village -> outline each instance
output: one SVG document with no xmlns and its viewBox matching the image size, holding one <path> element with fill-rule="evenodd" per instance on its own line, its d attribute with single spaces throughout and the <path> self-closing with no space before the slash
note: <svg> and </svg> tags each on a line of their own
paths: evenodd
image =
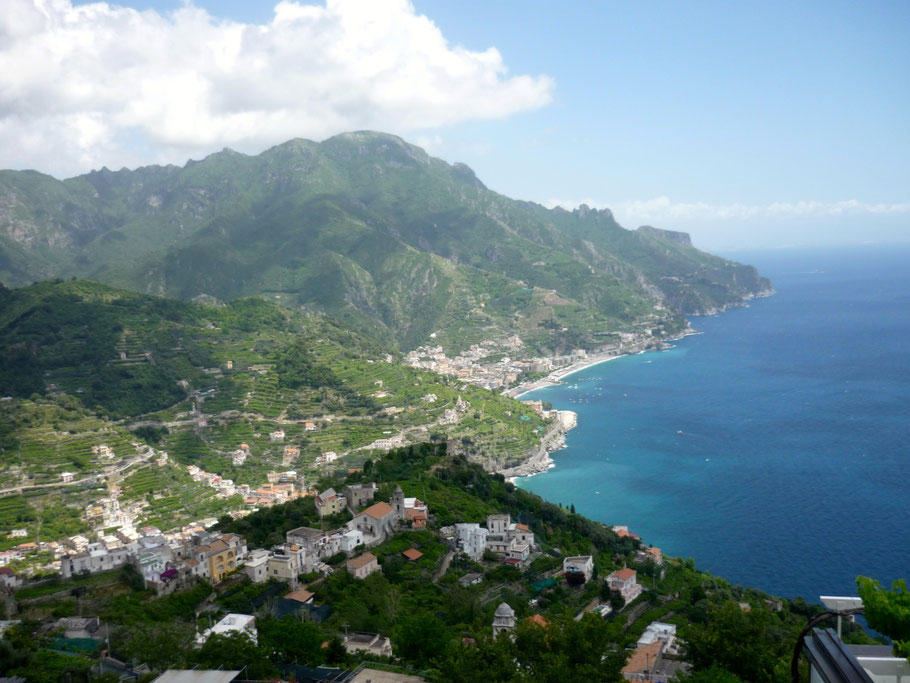
<svg viewBox="0 0 910 683">
<path fill-rule="evenodd" d="M 381 486 L 372 481 L 321 490 L 312 498 L 320 522 L 351 518 L 336 528 L 297 527 L 286 532 L 284 542 L 268 548 L 248 549 L 247 540 L 238 534 L 213 531 L 215 519 L 166 534 L 150 525 L 134 531 L 127 523 L 116 533 L 94 542 L 83 536 L 71 537 L 52 547 L 64 581 L 130 568 L 141 578 L 142 586 L 160 597 L 191 588 L 200 579 L 215 586 L 242 578 L 252 584 L 281 584 L 285 591 L 276 594 L 271 609 L 277 615 L 305 614 L 307 619 L 323 622 L 332 612 L 331 605 L 316 605 L 313 586 L 334 572 L 343 571 L 357 581 L 383 571 L 380 559 L 370 550 L 411 531 L 431 531 L 446 550 L 438 561 L 434 581 L 444 575 L 458 556 L 477 567 L 511 567 L 519 577 L 544 555 L 561 561 L 538 582 L 547 587 L 563 583 L 577 589 L 597 579 L 593 555 L 559 557 L 555 548 L 545 554 L 529 525 L 513 522 L 509 513 L 489 514 L 483 522 L 458 522 L 440 527 L 428 505 L 417 498 L 405 496 L 400 484 L 395 486 L 387 500 L 375 500 Z M 680 668 L 675 625 L 655 621 L 647 626 L 629 656 L 623 673 L 628 680 L 651 680 L 641 672 L 671 674 Z M 634 568 L 624 567 L 609 574 L 604 580 L 610 599 L 595 597 L 584 605 L 575 620 L 589 613 L 605 618 L 636 600 L 644 589 Z M 256 614 L 231 612 L 196 635 L 196 646 L 201 648 L 212 635 L 245 634 L 255 643 L 257 637 Z M 394 650 L 391 633 L 344 632 L 342 641 L 347 652 L 376 657 L 392 657 Z M 62 631 L 62 638 L 104 638 L 107 631 L 97 615 L 62 618 L 47 625 Z M 512 637 L 519 622 L 514 604 L 500 602 L 489 626 L 491 635 Z M 0 585 L 12 604 L 16 590 L 28 584 L 7 567 L 0 570 Z M 654 567 L 662 575 L 664 559 L 658 548 L 640 546 L 634 560 Z M 485 572 L 468 572 L 458 577 L 457 583 L 465 589 L 483 583 Z M 548 619 L 533 610 L 537 597 L 528 603 L 533 613 L 523 618 L 527 624 L 547 629 Z M 106 523 L 128 520 L 131 512 L 118 509 L 115 503 L 104 512 Z M 274 487 L 287 486 L 268 501 L 286 502 L 289 495 L 303 495 L 290 484 L 274 483 Z M 418 563 L 424 554 L 413 545 L 399 552 L 405 562 Z M 617 526 L 611 530 L 620 538 L 639 540 L 627 527 Z M 423 680 L 404 673 L 388 679 L 401 682 Z M 205 473 L 195 471 L 190 474 L 205 479 Z M 212 486 L 233 486 L 211 480 Z"/>
<path fill-rule="evenodd" d="M 439 374 L 457 378 L 471 384 L 492 390 L 503 390 L 513 386 L 524 374 L 542 375 L 587 359 L 588 354 L 584 349 L 578 349 L 569 354 L 548 358 L 521 359 L 515 356 L 521 354 L 522 341 L 514 336 L 502 341 L 486 340 L 472 346 L 453 357 L 447 356 L 441 346 L 420 346 L 406 354 L 405 362 L 412 367 L 434 371 Z"/>
</svg>

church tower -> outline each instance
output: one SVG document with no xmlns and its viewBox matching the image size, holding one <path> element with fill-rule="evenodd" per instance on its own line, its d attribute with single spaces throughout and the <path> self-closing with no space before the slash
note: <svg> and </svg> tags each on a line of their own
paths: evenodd
<svg viewBox="0 0 910 683">
<path fill-rule="evenodd" d="M 395 489 L 390 498 L 390 505 L 394 508 L 396 519 L 401 522 L 405 517 L 405 511 L 404 494 L 400 485 L 396 484 Z"/>
</svg>

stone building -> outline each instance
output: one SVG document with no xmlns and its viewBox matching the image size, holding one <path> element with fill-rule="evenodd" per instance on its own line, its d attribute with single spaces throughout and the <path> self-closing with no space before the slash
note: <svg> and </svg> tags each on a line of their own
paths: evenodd
<svg viewBox="0 0 910 683">
<path fill-rule="evenodd" d="M 492 626 L 494 638 L 503 632 L 511 633 L 515 628 L 515 612 L 507 603 L 503 602 L 496 609 Z"/>
</svg>

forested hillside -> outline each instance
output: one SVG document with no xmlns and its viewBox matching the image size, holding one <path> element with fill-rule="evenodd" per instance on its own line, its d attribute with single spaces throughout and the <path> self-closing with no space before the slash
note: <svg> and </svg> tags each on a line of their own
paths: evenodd
<svg viewBox="0 0 910 683">
<path fill-rule="evenodd" d="M 319 144 L 296 139 L 252 157 L 226 150 L 182 167 L 150 167 L 113 172 L 106 169 L 63 181 L 31 172 L 0 172 L 0 280 L 13 285 L 48 277 L 88 277 L 134 290 L 185 299 L 206 295 L 223 300 L 258 294 L 291 307 L 327 312 L 346 325 L 407 349 L 423 343 L 433 331 L 446 348 L 459 349 L 483 336 L 494 337 L 517 332 L 531 348 L 559 352 L 574 346 L 593 347 L 634 326 L 663 324 L 671 332 L 682 328 L 681 314 L 712 311 L 771 288 L 754 269 L 697 251 L 683 234 L 646 228 L 630 231 L 619 226 L 609 211 L 546 209 L 536 204 L 515 201 L 486 189 L 466 165 L 446 163 L 391 135 L 362 132 L 340 135 Z"/>
</svg>

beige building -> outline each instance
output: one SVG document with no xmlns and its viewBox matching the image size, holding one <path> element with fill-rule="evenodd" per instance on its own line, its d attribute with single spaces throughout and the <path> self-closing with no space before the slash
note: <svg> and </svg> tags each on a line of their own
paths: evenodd
<svg viewBox="0 0 910 683">
<path fill-rule="evenodd" d="M 306 551 L 301 547 L 294 545 L 287 545 L 279 550 L 275 550 L 268 559 L 268 574 L 269 578 L 283 579 L 293 586 L 297 585 L 299 575 L 305 573 L 306 561 Z"/>
<path fill-rule="evenodd" d="M 367 552 L 346 562 L 346 567 L 348 572 L 357 579 L 362 579 L 377 571 L 381 571 L 377 558 L 371 552 Z"/>
<path fill-rule="evenodd" d="M 344 497 L 337 494 L 332 487 L 318 494 L 315 500 L 315 505 L 320 518 L 341 513 L 347 508 L 347 501 Z"/>
</svg>

